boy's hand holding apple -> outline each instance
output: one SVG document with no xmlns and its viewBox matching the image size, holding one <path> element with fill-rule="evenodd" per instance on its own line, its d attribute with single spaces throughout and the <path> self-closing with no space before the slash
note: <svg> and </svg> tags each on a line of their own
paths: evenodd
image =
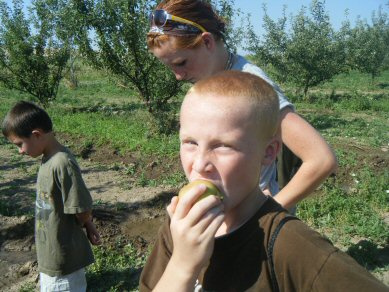
<svg viewBox="0 0 389 292">
<path fill-rule="evenodd" d="M 211 182 L 203 180 L 196 180 L 183 187 L 178 196 L 173 197 L 172 201 L 167 208 L 171 221 L 170 226 L 174 247 L 170 263 L 180 268 L 181 272 L 188 276 L 198 275 L 202 267 L 207 265 L 213 250 L 215 234 L 224 220 L 223 205 L 221 201 L 222 196 L 220 192 Z"/>
</svg>

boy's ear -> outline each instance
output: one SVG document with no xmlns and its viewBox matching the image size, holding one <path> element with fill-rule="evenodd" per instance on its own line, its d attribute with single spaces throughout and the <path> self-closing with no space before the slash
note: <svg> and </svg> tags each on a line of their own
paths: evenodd
<svg viewBox="0 0 389 292">
<path fill-rule="evenodd" d="M 279 152 L 281 143 L 279 138 L 275 137 L 269 142 L 265 149 L 264 157 L 263 157 L 262 161 L 262 165 L 270 165 L 276 158 Z"/>
<path fill-rule="evenodd" d="M 41 129 L 35 129 L 32 131 L 32 135 L 36 137 L 37 138 L 41 137 L 44 133 Z"/>
</svg>

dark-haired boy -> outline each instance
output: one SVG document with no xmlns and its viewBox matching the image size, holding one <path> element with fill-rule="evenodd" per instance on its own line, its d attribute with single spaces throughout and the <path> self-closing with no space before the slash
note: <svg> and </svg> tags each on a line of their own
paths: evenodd
<svg viewBox="0 0 389 292">
<path fill-rule="evenodd" d="M 44 110 L 31 102 L 22 101 L 15 104 L 4 119 L 2 127 L 2 131 L 5 137 L 18 148 L 20 154 L 25 154 L 35 158 L 43 154 L 37 180 L 36 214 L 35 221 L 35 236 L 41 291 L 86 291 L 85 267 L 93 263 L 94 259 L 92 250 L 88 240 L 95 245 L 100 244 L 100 237 L 92 221 L 91 211 L 92 207 L 92 198 L 82 178 L 80 169 L 75 159 L 68 149 L 59 143 L 55 137 L 51 119 Z M 85 234 L 82 228 L 87 229 Z"/>
</svg>

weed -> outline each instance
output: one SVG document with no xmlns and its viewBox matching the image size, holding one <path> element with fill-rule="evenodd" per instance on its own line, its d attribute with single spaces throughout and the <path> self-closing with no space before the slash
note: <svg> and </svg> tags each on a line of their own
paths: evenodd
<svg viewBox="0 0 389 292">
<path fill-rule="evenodd" d="M 138 166 L 134 163 L 130 163 L 130 164 L 124 167 L 124 172 L 126 175 L 130 175 L 132 176 L 136 173 L 137 167 Z"/>
<path fill-rule="evenodd" d="M 144 172 L 142 172 L 139 176 L 135 183 L 137 186 L 144 187 L 148 186 L 151 187 L 156 187 L 158 185 L 158 181 L 157 180 L 148 178 L 146 173 Z"/>
<path fill-rule="evenodd" d="M 389 237 L 389 230 L 382 218 L 381 214 L 388 211 L 386 190 L 388 186 L 389 177 L 387 172 L 381 175 L 373 174 L 370 169 L 365 168 L 356 174 L 358 184 L 354 180 L 356 192 L 348 195 L 338 181 L 334 180 L 330 180 L 325 183 L 323 188 L 323 192 L 320 196 L 308 198 L 300 203 L 298 209 L 298 216 L 304 221 L 309 222 L 316 228 L 331 228 L 333 232 L 339 233 L 341 239 L 343 236 L 343 242 L 348 238 L 356 236 L 364 238 L 369 238 L 378 243 L 384 243 Z"/>
<path fill-rule="evenodd" d="M 94 247 L 95 263 L 87 269 L 88 290 L 93 291 L 137 291 L 139 274 L 142 266 L 143 266 L 146 260 L 146 254 L 142 253 L 130 243 L 123 247 L 119 244 L 113 247 L 106 247 L 102 246 L 98 247 Z"/>
<path fill-rule="evenodd" d="M 162 178 L 162 184 L 172 186 L 178 186 L 184 183 L 186 180 L 185 174 L 182 172 L 176 172 L 171 174 L 170 174 L 165 177 Z"/>
<path fill-rule="evenodd" d="M 13 155 L 12 156 L 10 161 L 13 162 L 20 162 L 23 158 L 23 156 L 16 153 Z"/>
<path fill-rule="evenodd" d="M 36 286 L 35 282 L 28 282 L 24 284 L 23 284 L 19 291 L 20 292 L 32 292 L 36 291 Z"/>
<path fill-rule="evenodd" d="M 117 211 L 124 211 L 128 210 L 128 204 L 127 204 L 123 202 L 118 202 L 114 205 L 116 210 Z"/>
</svg>

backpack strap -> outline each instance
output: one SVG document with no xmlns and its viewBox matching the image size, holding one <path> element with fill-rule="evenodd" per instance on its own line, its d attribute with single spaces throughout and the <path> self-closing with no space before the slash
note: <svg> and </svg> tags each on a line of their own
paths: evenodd
<svg viewBox="0 0 389 292">
<path fill-rule="evenodd" d="M 298 220 L 298 218 L 290 215 L 286 216 L 280 220 L 277 226 L 271 236 L 268 246 L 267 252 L 269 261 L 270 269 L 270 274 L 272 287 L 272 291 L 275 292 L 279 292 L 279 288 L 276 276 L 274 265 L 273 253 L 273 249 L 275 244 L 275 242 L 281 229 L 284 225 L 287 222 L 291 220 Z"/>
</svg>

